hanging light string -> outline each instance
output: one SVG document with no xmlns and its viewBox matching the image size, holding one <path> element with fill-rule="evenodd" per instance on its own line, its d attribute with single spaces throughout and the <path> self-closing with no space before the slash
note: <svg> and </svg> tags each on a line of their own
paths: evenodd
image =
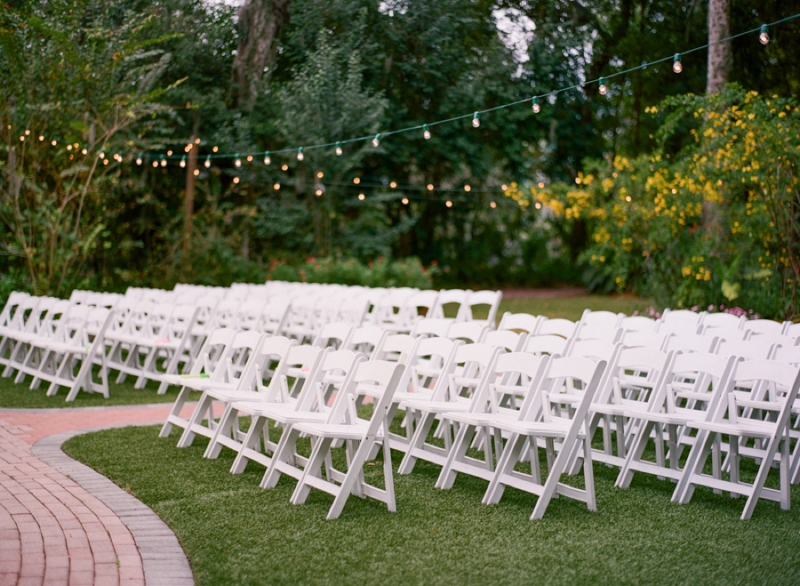
<svg viewBox="0 0 800 586">
<path fill-rule="evenodd" d="M 712 46 L 756 33 L 762 45 L 770 43 L 769 28 L 800 18 L 800 12 L 779 20 L 708 43 L 668 56 L 590 80 L 492 107 L 440 120 L 389 131 L 377 134 L 297 147 L 289 147 L 272 151 L 255 151 L 247 153 L 219 153 L 216 146 L 212 148 L 212 153 L 198 155 L 199 163 L 208 169 L 213 159 L 234 159 L 236 167 L 241 167 L 243 157 L 250 163 L 256 157 L 262 158 L 265 165 L 271 164 L 273 155 L 294 154 L 298 161 L 303 161 L 307 151 L 332 148 L 337 156 L 343 154 L 343 145 L 370 141 L 376 148 L 385 137 L 421 130 L 423 138 L 428 139 L 432 137 L 431 128 L 457 121 L 471 119 L 473 128 L 481 127 L 481 115 L 525 104 L 530 104 L 533 112 L 537 115 L 543 108 L 543 99 L 597 84 L 600 95 L 604 95 L 609 91 L 608 81 L 648 67 L 671 61 L 673 72 L 678 73 L 683 71 L 682 56 L 705 50 Z M 137 165 L 142 165 L 145 161 L 152 162 L 154 166 L 166 166 L 169 160 L 177 160 L 185 162 L 186 154 L 173 153 L 170 149 L 167 154 L 140 152 L 132 156 Z M 82 150 L 76 145 L 68 145 L 68 151 L 73 146 L 85 155 L 87 150 L 85 145 Z M 122 155 L 118 152 L 113 155 L 114 160 L 122 163 Z M 26 131 L 27 135 L 20 135 L 19 140 L 24 142 L 30 131 Z M 54 147 L 60 140 L 56 137 L 50 141 Z M 38 138 L 40 142 L 46 140 L 43 135 Z M 183 150 L 187 152 L 194 144 Z M 194 143 L 200 145 L 198 138 Z M 102 162 L 107 165 L 107 158 Z"/>
<path fill-rule="evenodd" d="M 369 141 L 377 148 L 382 140 L 388 137 L 415 131 L 422 131 L 423 138 L 428 139 L 432 136 L 431 128 L 457 121 L 471 119 L 474 128 L 480 127 L 481 115 L 525 104 L 530 104 L 534 113 L 540 113 L 543 99 L 597 84 L 600 94 L 605 95 L 609 89 L 607 81 L 648 67 L 672 61 L 674 73 L 680 73 L 683 69 L 681 57 L 745 36 L 758 33 L 760 42 L 765 45 L 769 42 L 768 28 L 800 18 L 800 12 L 779 20 L 677 53 L 590 80 L 488 108 L 440 120 L 384 132 L 374 135 L 363 136 L 298 147 L 289 147 L 272 151 L 257 151 L 243 154 L 233 153 L 218 153 L 203 155 L 203 159 L 224 159 L 233 158 L 239 160 L 243 156 L 262 156 L 268 160 L 272 155 L 295 154 L 298 160 L 302 161 L 305 153 L 311 150 L 334 148 L 337 155 L 341 154 L 343 145 Z M 164 155 L 143 153 L 137 156 L 144 158 L 181 158 L 180 154 L 164 157 Z"/>
</svg>

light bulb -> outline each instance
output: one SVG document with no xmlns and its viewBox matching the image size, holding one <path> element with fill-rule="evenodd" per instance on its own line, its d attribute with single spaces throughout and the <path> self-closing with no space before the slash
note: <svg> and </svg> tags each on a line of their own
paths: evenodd
<svg viewBox="0 0 800 586">
<path fill-rule="evenodd" d="M 88 154 L 88 150 L 85 148 L 84 147 L 81 151 L 83 155 L 87 155 Z"/>
<path fill-rule="evenodd" d="M 380 144 L 381 134 L 376 134 L 376 136 L 372 139 L 371 143 L 373 147 L 377 148 Z"/>
<path fill-rule="evenodd" d="M 608 88 L 606 84 L 606 81 L 602 76 L 599 80 L 599 91 L 600 95 L 606 95 L 608 91 Z"/>
<path fill-rule="evenodd" d="M 250 162 L 254 161 L 253 160 L 253 156 L 252 155 L 248 155 L 247 157 L 247 161 Z"/>
<path fill-rule="evenodd" d="M 361 202 L 362 201 L 365 199 L 365 195 L 362 193 L 361 192 L 358 196 L 358 198 Z"/>
<path fill-rule="evenodd" d="M 180 166 L 181 168 L 185 168 L 186 164 L 186 160 L 185 157 L 183 157 L 180 162 Z"/>
<path fill-rule="evenodd" d="M 427 140 L 431 138 L 431 133 L 428 127 L 428 125 L 423 125 L 423 138 Z"/>
<path fill-rule="evenodd" d="M 109 163 L 109 159 L 103 159 L 103 163 L 104 165 L 108 165 Z"/>
<path fill-rule="evenodd" d="M 42 135 L 39 136 L 39 141 L 42 142 L 45 140 L 45 137 Z"/>
<path fill-rule="evenodd" d="M 167 156 L 172 156 L 173 152 L 172 150 L 168 150 L 167 152 Z"/>
<path fill-rule="evenodd" d="M 270 165 L 271 163 L 271 159 L 270 152 L 268 151 L 265 152 L 263 163 L 264 161 L 264 165 Z"/>
<path fill-rule="evenodd" d="M 233 183 L 236 184 L 238 184 L 240 182 L 240 178 L 237 176 L 236 175 L 233 179 Z"/>
<path fill-rule="evenodd" d="M 25 137 L 24 135 L 20 135 L 19 138 L 20 142 L 24 142 L 25 141 Z"/>
<path fill-rule="evenodd" d="M 404 205 L 408 205 L 409 201 L 409 199 L 405 197 L 403 199 L 402 197 L 402 202 Z"/>
<path fill-rule="evenodd" d="M 241 160 L 237 154 L 236 157 L 236 158 L 234 163 L 237 168 L 241 167 L 242 163 Z"/>
<path fill-rule="evenodd" d="M 534 97 L 532 100 L 532 109 L 533 113 L 537 114 L 541 111 L 541 107 L 539 103 L 538 97 Z"/>
<path fill-rule="evenodd" d="M 303 161 L 304 159 L 303 147 L 299 147 L 297 153 L 297 160 L 299 161 Z"/>
<path fill-rule="evenodd" d="M 162 159 L 161 161 L 161 165 L 162 167 L 166 167 L 167 165 L 167 161 L 166 159 Z"/>
<path fill-rule="evenodd" d="M 316 192 L 315 192 L 318 197 L 323 195 L 323 190 L 321 189 L 317 189 Z"/>
<path fill-rule="evenodd" d="M 204 163 L 205 168 L 210 168 L 211 164 L 210 156 L 208 157 L 207 157 Z"/>
<path fill-rule="evenodd" d="M 195 138 L 195 144 L 199 145 L 201 143 L 201 139 L 199 138 Z"/>
<path fill-rule="evenodd" d="M 199 176 L 200 172 L 198 169 L 194 169 L 193 173 L 195 177 L 196 176 Z"/>
<path fill-rule="evenodd" d="M 355 177 L 353 180 L 353 183 L 357 185 L 360 184 L 360 179 L 359 177 Z"/>
<path fill-rule="evenodd" d="M 337 156 L 341 156 L 343 153 L 343 152 L 340 141 L 339 143 L 338 141 L 335 146 L 335 153 Z"/>
<path fill-rule="evenodd" d="M 476 111 L 473 115 L 472 124 L 473 127 L 476 128 L 480 127 L 480 113 Z"/>
<path fill-rule="evenodd" d="M 57 142 L 55 139 L 51 141 L 51 145 L 54 146 L 58 145 L 57 144 Z"/>
<path fill-rule="evenodd" d="M 102 151 L 98 153 L 98 158 L 102 159 L 106 157 L 105 156 L 104 151 L 103 153 Z"/>
<path fill-rule="evenodd" d="M 25 135 L 28 136 L 30 136 L 31 131 L 28 129 L 25 130 Z"/>
<path fill-rule="evenodd" d="M 449 208 L 452 207 L 453 203 L 451 202 L 453 201 L 447 200 L 445 205 Z"/>
<path fill-rule="evenodd" d="M 492 201 L 490 202 L 490 206 L 492 209 L 496 208 L 496 202 Z"/>
<path fill-rule="evenodd" d="M 288 171 L 288 165 L 285 164 L 281 166 L 281 170 L 285 172 Z"/>
<path fill-rule="evenodd" d="M 391 182 L 390 183 L 390 187 L 393 189 L 397 187 L 397 183 L 393 181 Z"/>
<path fill-rule="evenodd" d="M 467 192 L 470 192 L 471 190 L 471 186 L 467 184 L 467 185 L 464 186 L 464 190 Z"/>
<path fill-rule="evenodd" d="M 70 151 L 73 149 L 73 146 L 70 144 L 68 144 L 66 148 L 69 152 Z"/>
<path fill-rule="evenodd" d="M 153 160 L 155 161 L 152 162 L 152 166 L 155 168 L 159 167 L 158 166 L 158 161 Z"/>
<path fill-rule="evenodd" d="M 428 183 L 427 188 L 429 191 L 433 191 L 434 190 L 434 186 L 433 184 L 429 184 Z"/>
<path fill-rule="evenodd" d="M 214 146 L 212 149 L 213 154 L 218 152 L 218 146 Z"/>
<path fill-rule="evenodd" d="M 681 59 L 681 55 L 679 54 L 675 54 L 674 57 L 673 66 L 673 70 L 675 74 L 681 73 L 683 69 Z"/>
<path fill-rule="evenodd" d="M 138 156 L 136 160 L 136 164 L 138 165 L 142 165 L 142 160 L 141 156 Z"/>
<path fill-rule="evenodd" d="M 508 188 L 509 187 L 505 184 L 502 184 L 501 187 L 502 191 L 506 191 Z"/>
<path fill-rule="evenodd" d="M 280 183 L 276 183 L 273 185 L 273 189 L 276 191 L 279 191 L 281 187 Z"/>
<path fill-rule="evenodd" d="M 324 177 L 324 173 L 322 171 L 318 171 L 320 172 L 317 172 L 316 177 L 320 179 Z"/>
<path fill-rule="evenodd" d="M 762 25 L 760 30 L 759 39 L 762 45 L 766 45 L 769 43 L 770 39 L 768 32 L 768 25 Z"/>
</svg>

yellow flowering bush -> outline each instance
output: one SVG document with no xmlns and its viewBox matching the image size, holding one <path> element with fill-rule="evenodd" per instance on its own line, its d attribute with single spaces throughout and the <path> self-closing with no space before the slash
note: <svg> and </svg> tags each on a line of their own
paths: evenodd
<svg viewBox="0 0 800 586">
<path fill-rule="evenodd" d="M 573 183 L 538 184 L 528 188 L 524 197 L 564 221 L 584 221 L 590 230 L 589 243 L 580 258 L 592 268 L 591 287 L 620 291 L 632 291 L 656 297 L 661 302 L 677 307 L 734 304 L 755 309 L 762 315 L 788 319 L 798 314 L 797 285 L 800 278 L 800 107 L 796 99 L 762 96 L 733 85 L 716 96 L 683 96 L 669 99 L 647 112 L 664 120 L 656 137 L 660 146 L 655 152 L 631 158 L 621 156 L 605 161 L 588 161 Z"/>
</svg>

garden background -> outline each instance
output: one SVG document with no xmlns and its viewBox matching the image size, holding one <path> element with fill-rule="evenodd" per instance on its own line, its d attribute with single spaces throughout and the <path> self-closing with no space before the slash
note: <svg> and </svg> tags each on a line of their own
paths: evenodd
<svg viewBox="0 0 800 586">
<path fill-rule="evenodd" d="M 719 69 L 728 85 L 709 91 L 706 51 L 682 55 L 683 72 L 674 73 L 670 62 L 643 67 L 612 79 L 604 96 L 593 83 L 542 102 L 538 115 L 527 105 L 484 114 L 477 129 L 467 120 L 433 127 L 430 141 L 413 132 L 344 147 L 340 157 L 331 149 L 310 151 L 301 163 L 294 156 L 206 159 L 210 154 L 263 152 L 380 133 L 448 118 L 594 79 L 709 43 L 708 8 L 719 2 L 644 0 L 593 1 L 417 0 L 252 0 L 242 8 L 197 0 L 20 0 L 4 2 L 0 22 L 0 303 L 13 289 L 64 296 L 74 288 L 121 291 L 128 286 L 170 287 L 178 281 L 220 285 L 278 279 L 389 285 L 481 287 L 583 285 L 592 291 L 634 293 L 674 307 L 737 305 L 780 320 L 798 315 L 797 283 L 800 276 L 799 145 L 800 19 L 772 27 L 765 47 L 751 34 L 729 42 L 729 60 Z M 731 3 L 731 35 L 800 12 L 800 1 L 741 0 Z M 144 153 L 184 153 L 192 143 L 198 163 L 192 206 L 186 207 L 187 168 L 174 159 L 135 161 Z"/>
</svg>

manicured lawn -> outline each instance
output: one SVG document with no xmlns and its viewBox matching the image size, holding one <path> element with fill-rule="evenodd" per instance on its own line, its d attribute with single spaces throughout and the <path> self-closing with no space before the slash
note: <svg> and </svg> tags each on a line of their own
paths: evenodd
<svg viewBox="0 0 800 586">
<path fill-rule="evenodd" d="M 198 585 L 325 584 L 666 584 L 800 584 L 800 490 L 793 490 L 791 511 L 781 511 L 777 503 L 761 500 L 751 521 L 738 521 L 745 501 L 698 489 L 690 505 L 671 505 L 672 483 L 639 474 L 628 491 L 612 487 L 618 470 L 595 463 L 598 512 L 590 513 L 582 504 L 562 498 L 552 502 L 543 521 L 528 521 L 536 498 L 509 488 L 500 504 L 486 507 L 480 501 L 488 483 L 460 475 L 451 491 L 433 488 L 440 468 L 420 462 L 410 476 L 395 476 L 399 512 L 391 514 L 378 502 L 350 497 L 340 520 L 324 520 L 333 498 L 314 490 L 305 505 L 293 506 L 288 501 L 296 482 L 284 477 L 274 490 L 257 488 L 264 469 L 251 463 L 243 475 L 233 476 L 228 471 L 234 457 L 227 449 L 215 462 L 201 458 L 207 442 L 199 438 L 191 448 L 176 449 L 177 432 L 164 439 L 157 438 L 158 427 L 112 429 L 73 438 L 63 446 L 67 453 L 95 468 L 153 508 L 177 534 L 189 558 Z M 378 462 L 367 474 L 381 470 Z M 394 453 L 395 470 L 401 458 Z"/>
<path fill-rule="evenodd" d="M 157 395 L 158 384 L 151 381 L 145 388 L 140 390 L 134 389 L 135 379 L 129 377 L 125 383 L 117 385 L 113 381 L 116 376 L 116 372 L 109 380 L 109 398 L 105 399 L 102 394 L 80 392 L 73 402 L 67 403 L 65 399 L 68 391 L 62 388 L 57 395 L 50 397 L 46 396 L 46 391 L 49 383 L 43 382 L 38 390 L 29 390 L 30 377 L 27 383 L 15 384 L 13 377 L 7 378 L 0 377 L 0 408 L 69 408 L 99 406 L 128 405 L 162 403 L 170 403 L 174 402 L 180 389 L 176 387 L 170 387 L 165 395 Z M 197 393 L 194 399 L 198 398 L 201 394 Z"/>
<path fill-rule="evenodd" d="M 611 311 L 616 313 L 620 312 L 630 315 L 637 310 L 641 313 L 654 304 L 651 300 L 628 296 L 586 295 L 537 298 L 504 299 L 501 303 L 498 315 L 498 320 L 505 311 L 516 313 L 529 313 L 535 315 L 542 315 L 552 318 L 563 318 L 575 321 L 580 319 L 585 309 Z M 664 308 L 658 307 L 659 312 Z"/>
</svg>

